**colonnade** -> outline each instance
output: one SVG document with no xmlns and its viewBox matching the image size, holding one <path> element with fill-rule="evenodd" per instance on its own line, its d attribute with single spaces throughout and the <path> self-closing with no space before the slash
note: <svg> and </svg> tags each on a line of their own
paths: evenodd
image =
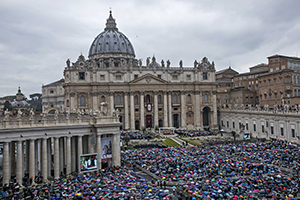
<svg viewBox="0 0 300 200">
<path fill-rule="evenodd" d="M 141 128 L 146 126 L 145 119 L 146 114 L 153 116 L 153 127 L 159 126 L 159 120 L 162 120 L 164 127 L 173 127 L 173 114 L 180 114 L 180 127 L 187 127 L 187 112 L 193 112 L 194 122 L 193 126 L 197 129 L 203 128 L 202 117 L 202 112 L 201 107 L 206 106 L 210 107 L 211 111 L 212 111 L 210 120 L 210 127 L 213 128 L 217 126 L 217 120 L 216 93 L 212 92 L 209 102 L 204 102 L 202 92 L 198 91 L 190 92 L 192 94 L 194 94 L 192 102 L 192 110 L 187 110 L 187 104 L 186 95 L 189 93 L 185 91 L 178 92 L 178 103 L 174 103 L 173 96 L 174 92 L 163 91 L 161 95 L 158 91 L 151 92 L 151 96 L 153 97 L 151 112 L 147 111 L 145 103 L 145 95 L 148 93 L 143 91 L 137 92 L 126 92 L 126 90 L 123 94 L 124 99 L 122 104 L 123 104 L 124 129 L 128 129 L 135 130 L 135 121 L 139 120 Z M 110 105 L 110 109 L 118 108 L 114 101 L 115 94 L 112 92 L 109 93 Z M 135 102 L 135 95 L 138 95 L 139 114 L 137 115 L 134 113 L 136 112 L 135 107 L 137 105 Z M 180 109 L 180 112 L 173 111 L 176 106 Z M 161 102 L 158 102 L 158 97 L 159 93 L 161 96 Z M 162 110 L 158 111 L 159 105 L 160 103 L 162 106 Z M 164 113 L 159 114 L 160 111 Z"/>
<path fill-rule="evenodd" d="M 54 179 L 58 179 L 61 173 L 68 175 L 72 172 L 76 171 L 80 168 L 79 163 L 79 156 L 83 154 L 90 154 L 97 153 L 98 155 L 97 163 L 98 169 L 101 169 L 102 163 L 101 155 L 102 148 L 101 144 L 102 138 L 112 137 L 112 159 L 107 164 L 108 166 L 115 165 L 120 165 L 120 133 L 110 134 L 102 134 L 72 135 L 69 131 L 69 135 L 61 136 L 55 136 L 51 137 L 46 134 L 43 137 L 35 139 L 23 139 L 21 136 L 20 140 L 8 141 L 2 142 L 3 148 L 3 164 L 2 168 L 3 184 L 8 183 L 12 176 L 16 175 L 16 182 L 21 183 L 26 171 L 29 173 L 29 178 L 33 178 L 41 172 L 44 182 L 49 176 L 53 176 Z"/>
</svg>

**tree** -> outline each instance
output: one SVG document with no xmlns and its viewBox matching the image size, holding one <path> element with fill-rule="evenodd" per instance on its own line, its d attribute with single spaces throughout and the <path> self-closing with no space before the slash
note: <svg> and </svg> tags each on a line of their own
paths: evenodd
<svg viewBox="0 0 300 200">
<path fill-rule="evenodd" d="M 10 112 L 12 109 L 12 107 L 9 101 L 7 99 L 4 104 L 4 112 L 7 108 Z"/>
</svg>

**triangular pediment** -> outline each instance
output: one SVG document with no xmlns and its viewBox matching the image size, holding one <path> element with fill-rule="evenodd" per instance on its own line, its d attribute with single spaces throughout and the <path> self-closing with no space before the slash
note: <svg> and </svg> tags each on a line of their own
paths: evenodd
<svg viewBox="0 0 300 200">
<path fill-rule="evenodd" d="M 130 82 L 130 84 L 164 84 L 168 83 L 168 82 L 149 73 L 147 74 L 146 74 Z"/>
</svg>

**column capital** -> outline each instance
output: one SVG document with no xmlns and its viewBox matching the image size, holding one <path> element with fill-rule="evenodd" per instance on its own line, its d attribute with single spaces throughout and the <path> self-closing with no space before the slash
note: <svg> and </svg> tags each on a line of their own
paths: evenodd
<svg viewBox="0 0 300 200">
<path fill-rule="evenodd" d="M 200 93 L 200 91 L 194 91 L 195 96 L 196 95 L 199 95 Z"/>
<path fill-rule="evenodd" d="M 109 96 L 113 96 L 114 95 L 114 91 L 110 91 L 108 92 Z"/>
<path fill-rule="evenodd" d="M 217 93 L 216 89 L 215 91 L 214 89 L 212 92 L 213 95 L 216 95 Z"/>
<path fill-rule="evenodd" d="M 140 95 L 145 95 L 145 92 L 144 91 L 140 91 Z"/>
<path fill-rule="evenodd" d="M 161 92 L 165 95 L 167 95 L 168 91 L 165 91 L 165 90 Z"/>
<path fill-rule="evenodd" d="M 186 93 L 186 91 L 181 91 L 181 95 L 185 95 Z"/>
<path fill-rule="evenodd" d="M 99 92 L 90 92 L 90 95 L 93 96 L 98 96 L 99 94 Z"/>
<path fill-rule="evenodd" d="M 75 92 L 71 92 L 70 95 L 70 97 L 75 97 L 76 93 Z"/>
<path fill-rule="evenodd" d="M 127 95 L 131 92 L 125 91 L 123 92 L 125 96 L 126 95 Z"/>
<path fill-rule="evenodd" d="M 135 93 L 135 91 L 130 91 L 130 93 L 129 91 L 130 95 L 134 95 Z"/>
<path fill-rule="evenodd" d="M 156 95 L 158 94 L 158 91 L 153 91 L 153 94 Z"/>
</svg>

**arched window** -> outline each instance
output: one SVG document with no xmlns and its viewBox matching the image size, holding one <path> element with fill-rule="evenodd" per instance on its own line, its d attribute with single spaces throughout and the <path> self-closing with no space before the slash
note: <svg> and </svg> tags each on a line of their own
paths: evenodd
<svg viewBox="0 0 300 200">
<path fill-rule="evenodd" d="M 67 100 L 66 103 L 67 107 L 71 106 L 69 104 L 69 100 Z"/>
<path fill-rule="evenodd" d="M 101 96 L 101 102 L 105 102 L 105 96 Z"/>
<path fill-rule="evenodd" d="M 206 94 L 204 94 L 204 102 L 207 103 L 208 103 L 208 95 Z"/>
<path fill-rule="evenodd" d="M 298 96 L 300 96 L 300 89 L 298 89 Z"/>
<path fill-rule="evenodd" d="M 297 76 L 297 84 L 300 84 L 300 76 Z"/>
<path fill-rule="evenodd" d="M 191 95 L 189 93 L 187 96 L 187 103 L 190 104 L 192 103 Z"/>
<path fill-rule="evenodd" d="M 121 97 L 122 96 L 118 95 L 116 97 L 116 105 L 121 105 Z"/>
<path fill-rule="evenodd" d="M 85 106 L 85 98 L 82 94 L 82 96 L 80 96 L 80 106 Z"/>
<path fill-rule="evenodd" d="M 158 98 L 158 104 L 161 104 L 162 102 L 161 95 L 159 95 Z"/>
<path fill-rule="evenodd" d="M 293 79 L 293 83 L 296 84 L 296 76 L 294 74 Z"/>
<path fill-rule="evenodd" d="M 173 96 L 173 103 L 177 103 L 177 95 L 175 93 Z"/>
<path fill-rule="evenodd" d="M 146 102 L 147 104 L 150 103 L 150 95 L 148 95 L 150 94 L 146 95 Z"/>
<path fill-rule="evenodd" d="M 138 105 L 138 98 L 137 94 L 134 98 L 134 104 L 137 105 Z"/>
<path fill-rule="evenodd" d="M 297 95 L 297 90 L 295 88 L 294 91 L 293 96 L 296 97 Z"/>
</svg>

